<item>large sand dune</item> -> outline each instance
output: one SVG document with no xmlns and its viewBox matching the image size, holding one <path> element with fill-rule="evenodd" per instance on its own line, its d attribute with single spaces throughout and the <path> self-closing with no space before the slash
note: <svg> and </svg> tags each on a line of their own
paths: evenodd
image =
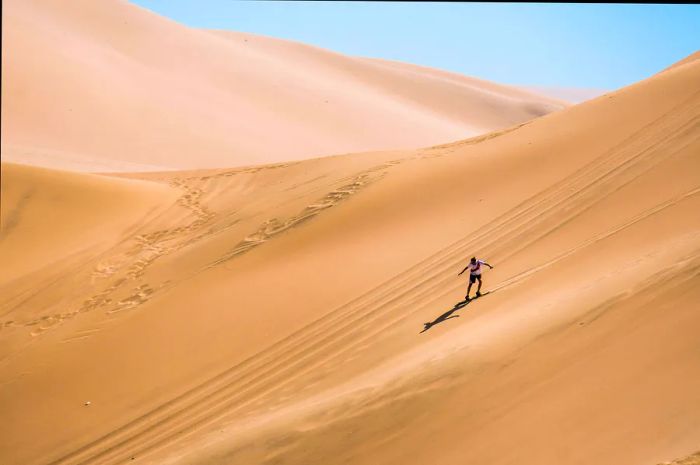
<svg viewBox="0 0 700 465">
<path fill-rule="evenodd" d="M 244 168 L 98 176 L 3 164 L 0 305 L 0 462 L 8 464 L 148 463 L 207 464 L 549 464 L 652 465 L 692 454 L 700 443 L 700 158 L 700 60 L 691 60 L 640 83 L 547 116 L 480 137 L 419 150 L 364 153 Z M 472 254 L 496 266 L 484 276 L 489 295 L 454 310 L 465 292 L 465 279 L 455 276 Z M 421 334 L 423 324 L 448 312 L 450 316 Z"/>
<path fill-rule="evenodd" d="M 378 60 L 350 57 L 298 43 L 254 35 L 191 29 L 121 0 L 79 0 L 68 2 L 53 0 L 9 0 L 3 3 L 3 98 L 2 151 L 4 160 L 41 166 L 84 171 L 132 171 L 242 166 L 248 164 L 278 162 L 337 153 L 420 147 L 503 128 L 566 107 L 563 102 L 502 85 L 414 66 L 408 67 Z"/>
</svg>

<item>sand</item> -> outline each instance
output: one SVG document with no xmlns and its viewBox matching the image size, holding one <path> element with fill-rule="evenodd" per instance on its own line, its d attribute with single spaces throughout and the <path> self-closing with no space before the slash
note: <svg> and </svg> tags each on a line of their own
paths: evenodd
<svg viewBox="0 0 700 465">
<path fill-rule="evenodd" d="M 237 464 L 242 463 L 331 464 L 340 463 L 655 464 L 692 454 L 700 441 L 700 379 L 698 343 L 700 184 L 698 124 L 700 61 L 695 60 L 603 97 L 489 135 L 419 150 L 371 152 L 244 168 L 98 176 L 3 164 L 1 255 L 3 259 L 0 348 L 1 459 L 3 463 L 120 463 Z M 424 324 L 449 310 L 464 297 L 465 279 L 456 276 L 472 254 L 496 266 L 483 277 L 489 294 L 454 311 L 454 316 L 421 333 Z"/>
<path fill-rule="evenodd" d="M 180 167 L 115 151 L 112 140 L 102 134 L 79 150 L 83 168 L 109 165 L 120 173 L 85 173 L 6 162 L 3 147 L 0 216 L 0 464 L 249 464 L 322 465 L 351 464 L 628 465 L 696 462 L 700 436 L 700 215 L 700 60 L 696 55 L 635 85 L 479 136 L 422 148 L 384 150 L 238 166 L 212 168 L 183 148 L 175 158 Z M 63 11 L 58 2 L 8 2 L 11 15 L 26 8 L 32 16 L 73 18 L 79 10 L 91 20 L 54 26 L 85 35 L 106 34 L 123 47 L 121 28 L 110 30 L 98 7 Z M 483 297 L 463 303 L 468 278 L 456 276 L 473 254 L 495 266 L 484 272 Z M 180 30 L 192 35 L 181 44 L 196 44 L 201 36 L 226 43 L 246 37 L 233 33 L 191 31 L 161 19 L 163 38 L 175 41 Z M 413 65 L 361 59 L 384 73 L 418 72 L 435 79 L 467 81 Z M 158 21 L 127 3 L 103 3 L 134 15 L 130 28 Z M 307 56 L 304 46 L 269 40 L 264 47 Z M 434 96 L 408 87 L 404 91 L 427 106 Z M 25 136 L 43 147 L 42 131 L 27 124 Z M 134 36 L 131 51 L 144 49 L 154 38 Z M 185 144 L 175 131 L 163 146 Z M 162 55 L 162 60 L 176 64 L 183 56 Z M 136 125 L 118 111 L 114 121 Z M 325 56 L 333 70 L 341 56 Z M 269 122 L 269 135 L 284 130 Z M 54 158 L 69 166 L 78 158 Z M 444 319 L 426 330 L 423 323 Z"/>
<path fill-rule="evenodd" d="M 670 462 L 665 462 L 661 465 L 696 465 L 700 464 L 700 452 L 691 455 L 680 459 L 674 460 Z"/>
<path fill-rule="evenodd" d="M 565 107 L 567 103 L 514 88 L 419 67 L 398 67 L 393 63 L 343 55 L 303 44 L 246 33 L 227 33 L 189 28 L 124 1 L 9 0 L 3 3 L 2 160 L 74 171 L 142 171 L 230 167 L 295 160 L 348 152 L 415 148 L 476 135 L 511 126 Z"/>
</svg>

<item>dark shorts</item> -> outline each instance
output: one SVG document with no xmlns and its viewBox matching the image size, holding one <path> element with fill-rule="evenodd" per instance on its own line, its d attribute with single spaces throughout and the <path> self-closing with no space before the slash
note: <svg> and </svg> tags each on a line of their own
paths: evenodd
<svg viewBox="0 0 700 465">
<path fill-rule="evenodd" d="M 477 279 L 481 282 L 481 275 L 476 275 L 470 274 L 470 283 L 474 283 Z"/>
</svg>

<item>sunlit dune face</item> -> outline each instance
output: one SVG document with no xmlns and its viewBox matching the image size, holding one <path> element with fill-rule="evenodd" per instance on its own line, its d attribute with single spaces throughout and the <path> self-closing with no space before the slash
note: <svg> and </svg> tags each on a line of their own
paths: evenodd
<svg viewBox="0 0 700 465">
<path fill-rule="evenodd" d="M 191 30 L 125 3 L 85 2 L 8 1 L 4 23 L 11 53 L 3 53 L 3 113 L 3 155 L 0 202 L 0 464 L 354 464 L 435 464 L 546 465 L 697 464 L 700 439 L 700 312 L 700 139 L 698 131 L 700 61 L 692 59 L 636 84 L 571 107 L 515 89 L 412 65 L 349 57 L 299 44 L 245 34 Z M 464 299 L 472 277 L 467 266 L 482 259 L 478 298 Z M 334 148 L 394 148 L 319 157 Z M 56 56 L 28 54 L 50 46 Z"/>
</svg>

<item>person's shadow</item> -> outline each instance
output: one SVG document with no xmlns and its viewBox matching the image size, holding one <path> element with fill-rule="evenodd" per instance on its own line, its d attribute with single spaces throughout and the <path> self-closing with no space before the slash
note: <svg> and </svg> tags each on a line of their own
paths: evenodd
<svg viewBox="0 0 700 465">
<path fill-rule="evenodd" d="M 424 328 L 419 334 L 428 330 L 433 326 L 442 322 L 448 319 L 459 317 L 459 315 L 453 315 L 454 312 L 464 307 L 473 301 L 488 294 L 487 292 L 478 297 L 473 298 L 470 300 L 464 300 L 455 304 L 453 308 L 444 313 L 431 322 L 424 323 Z"/>
</svg>

